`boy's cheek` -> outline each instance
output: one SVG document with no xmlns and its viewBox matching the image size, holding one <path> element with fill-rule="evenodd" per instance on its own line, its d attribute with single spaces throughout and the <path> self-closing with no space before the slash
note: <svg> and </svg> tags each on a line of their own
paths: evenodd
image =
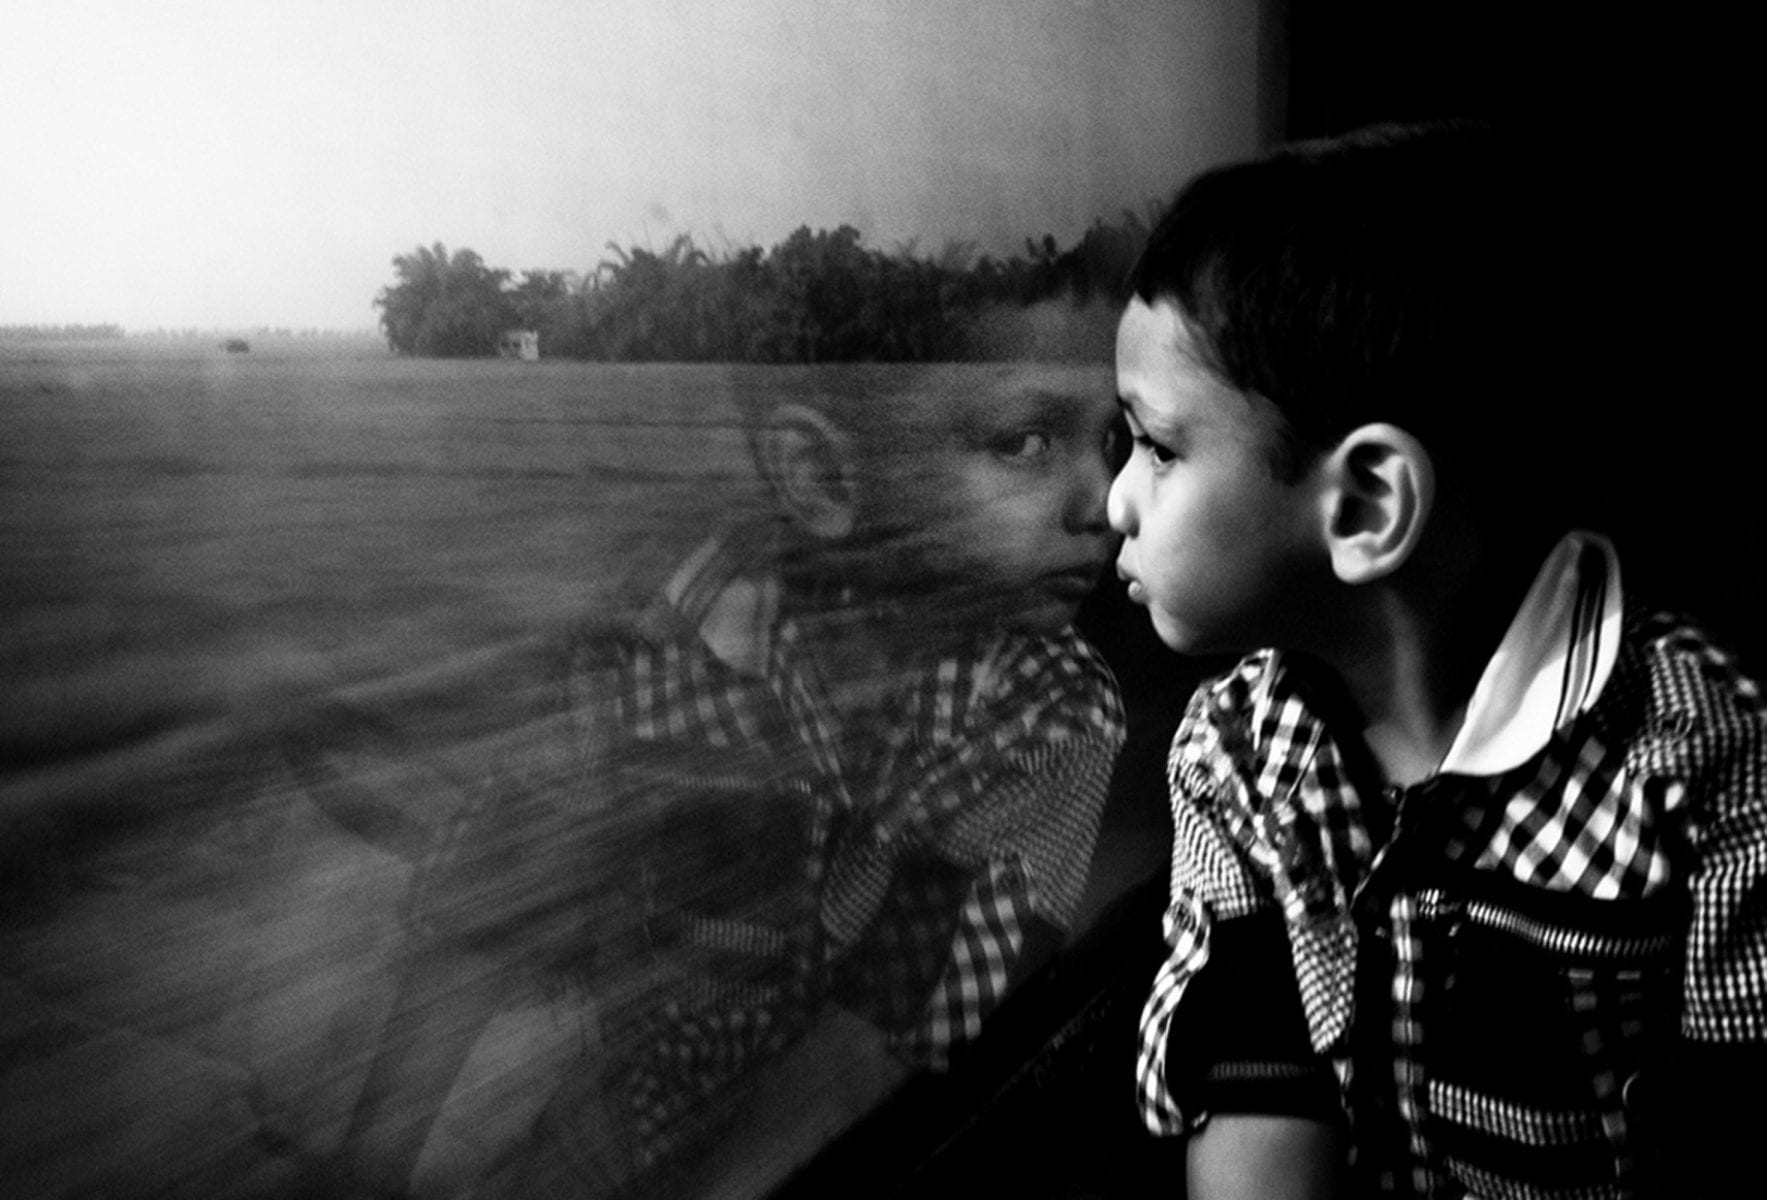
<svg viewBox="0 0 1767 1200">
<path fill-rule="evenodd" d="M 860 513 L 861 520 L 873 530 L 922 530 L 934 527 L 946 519 L 945 511 L 952 488 L 931 463 L 909 461 L 908 455 L 902 455 L 860 482 L 860 493 L 864 498 Z"/>
<path fill-rule="evenodd" d="M 1152 626 L 1156 635 L 1163 644 L 1174 651 L 1185 652 L 1194 648 L 1188 639 L 1168 614 L 1156 609 L 1150 609 L 1149 613 Z"/>
</svg>

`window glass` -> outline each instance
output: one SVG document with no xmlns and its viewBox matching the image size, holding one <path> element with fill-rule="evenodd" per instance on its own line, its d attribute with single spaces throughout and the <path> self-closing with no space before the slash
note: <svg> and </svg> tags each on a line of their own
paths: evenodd
<svg viewBox="0 0 1767 1200">
<path fill-rule="evenodd" d="M 1120 281 L 1159 207 L 1198 169 L 1257 150 L 1269 121 L 1262 4 L 1040 0 L 390 5 L 138 6 L 118 1 L 14 13 L 0 56 L 11 115 L 0 135 L 0 663 L 0 789 L 0 1173 L 29 1194 L 641 1195 L 764 1194 L 908 1085 L 959 1071 L 1008 998 L 1164 862 L 1162 797 L 1113 775 L 1155 705 L 1150 639 L 1122 629 L 1102 497 L 1118 451 L 1111 353 Z"/>
</svg>

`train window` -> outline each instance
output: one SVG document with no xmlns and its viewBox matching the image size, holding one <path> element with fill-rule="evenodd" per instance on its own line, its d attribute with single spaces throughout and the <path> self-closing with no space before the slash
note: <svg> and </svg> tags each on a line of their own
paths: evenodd
<svg viewBox="0 0 1767 1200">
<path fill-rule="evenodd" d="M 1271 4 L 990 0 L 974 3 L 489 4 L 474 1 L 419 15 L 395 5 L 27 7 L 0 48 L 8 89 L 0 296 L 0 790 L 0 1173 L 26 1194 L 766 1195 L 809 1170 L 850 1190 L 926 1159 L 996 1078 L 1017 1078 L 1046 1040 L 1122 1000 L 1077 987 L 1131 963 L 1166 852 L 1158 744 L 1192 675 L 1126 621 L 1101 504 L 1118 438 L 1110 356 L 1122 277 L 1157 211 L 1195 171 L 1258 150 L 1279 128 Z M 1125 951 L 1081 975 L 1061 966 L 1089 934 Z M 941 1121 L 890 1125 L 896 1159 L 852 1152 L 918 1104 Z"/>
</svg>

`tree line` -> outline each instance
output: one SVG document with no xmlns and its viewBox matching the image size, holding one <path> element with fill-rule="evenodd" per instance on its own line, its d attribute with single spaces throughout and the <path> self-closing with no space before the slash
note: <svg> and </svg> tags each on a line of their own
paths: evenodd
<svg viewBox="0 0 1767 1200">
<path fill-rule="evenodd" d="M 125 336 L 121 325 L 108 324 L 14 325 L 0 325 L 0 341 L 61 341 L 116 340 Z"/>
<path fill-rule="evenodd" d="M 770 249 L 748 247 L 712 254 L 683 233 L 661 250 L 608 244 L 609 255 L 589 272 L 492 268 L 472 249 L 450 250 L 439 242 L 392 259 L 396 280 L 377 294 L 381 330 L 396 353 L 426 356 L 488 356 L 496 353 L 502 333 L 512 329 L 535 330 L 546 356 L 605 361 L 804 363 L 851 361 L 925 361 L 987 358 L 991 352 L 984 332 L 991 314 L 1054 300 L 1083 304 L 1096 297 L 1113 299 L 1149 232 L 1150 217 L 1126 211 L 1115 224 L 1095 220 L 1074 245 L 1063 250 L 1051 236 L 1025 242 L 1025 253 L 1004 258 L 977 254 L 970 243 L 950 243 L 935 255 L 921 255 L 912 242 L 887 252 L 864 245 L 859 231 L 845 224 L 832 231 L 801 227 Z"/>
</svg>

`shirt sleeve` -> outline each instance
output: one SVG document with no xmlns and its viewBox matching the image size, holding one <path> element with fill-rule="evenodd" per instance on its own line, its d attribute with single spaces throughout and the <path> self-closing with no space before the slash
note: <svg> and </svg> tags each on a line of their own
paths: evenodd
<svg viewBox="0 0 1767 1200">
<path fill-rule="evenodd" d="M 1003 634 L 984 643 L 972 657 L 948 660 L 930 675 L 907 724 L 915 750 L 891 797 L 898 821 L 871 845 L 847 846 L 832 872 L 830 894 L 838 899 L 859 889 L 843 886 L 861 875 L 865 859 L 888 892 L 878 900 L 884 912 L 848 958 L 873 977 L 900 980 L 881 993 L 908 991 L 913 1018 L 892 1030 L 891 1049 L 914 1064 L 943 1068 L 956 1048 L 979 1037 L 986 1019 L 1014 986 L 1058 944 L 1079 906 L 1125 725 L 1115 682 L 1099 655 L 1076 636 L 1041 638 Z M 890 965 L 896 959 L 921 961 L 913 970 Z M 893 919 L 919 906 L 918 919 Z"/>
<path fill-rule="evenodd" d="M 956 909 L 956 923 L 936 981 L 926 997 L 924 1019 L 893 1042 L 902 1057 L 934 1067 L 946 1067 L 955 1047 L 981 1036 L 982 1024 L 1009 992 L 1065 938 L 1087 876 L 1119 739 L 1090 737 L 1065 743 L 1060 754 L 1023 757 L 1000 771 L 989 803 L 980 804 L 947 827 L 934 852 L 960 867 L 967 880 Z"/>
<path fill-rule="evenodd" d="M 1686 954 L 1681 1044 L 1660 1073 L 1633 1080 L 1627 1104 L 1645 1128 L 1657 1127 L 1667 1152 L 1662 1168 L 1678 1193 L 1694 1197 L 1727 1195 L 1729 1186 L 1752 1161 L 1761 1118 L 1760 1102 L 1748 1100 L 1767 1067 L 1767 712 L 1759 685 L 1741 673 L 1733 659 L 1684 625 L 1658 643 L 1671 662 L 1656 674 L 1657 699 L 1668 716 L 1659 720 L 1656 736 L 1675 744 L 1679 761 L 1671 774 L 1685 794 L 1668 796 L 1669 805 L 1687 805 L 1694 862 L 1690 883 L 1692 914 Z"/>
<path fill-rule="evenodd" d="M 1740 674 L 1730 657 L 1699 639 L 1670 674 L 1671 707 L 1686 756 L 1696 863 L 1691 881 L 1693 912 L 1688 948 L 1683 1033 L 1690 1041 L 1704 1044 L 1767 1041 L 1767 713 L 1758 684 Z"/>
<path fill-rule="evenodd" d="M 1174 830 L 1170 902 L 1163 921 L 1169 954 L 1158 972 L 1141 1017 L 1137 1063 L 1137 1098 L 1143 1122 L 1156 1135 L 1192 1132 L 1215 1110 L 1328 1117 L 1336 1112 L 1335 1091 L 1329 1066 L 1311 1050 L 1283 922 L 1267 885 L 1227 833 L 1222 809 L 1236 800 L 1237 779 L 1221 737 L 1211 720 L 1213 698 L 1205 688 L 1195 695 L 1175 737 L 1169 766 Z"/>
<path fill-rule="evenodd" d="M 1341 1115 L 1335 1076 L 1328 1061 L 1313 1051 L 1283 922 L 1277 911 L 1267 909 L 1212 924 L 1209 968 L 1198 973 L 1186 991 L 1176 1017 L 1178 1035 L 1169 1041 L 1164 1066 L 1167 1085 L 1181 1111 L 1188 1114 L 1253 1113 L 1335 1121 Z"/>
<path fill-rule="evenodd" d="M 948 1067 L 955 1050 L 980 1036 L 984 1022 L 1018 980 L 1026 949 L 1052 929 L 1034 915 L 1027 901 L 1023 870 L 1014 862 L 996 862 L 985 865 L 964 890 L 946 953 L 916 1022 L 889 1035 L 890 1050 L 909 1064 L 942 1070 Z"/>
<path fill-rule="evenodd" d="M 560 966 L 587 953 L 584 913 L 606 903 L 606 874 L 594 865 L 612 856 L 604 826 L 574 809 L 575 775 L 565 768 L 557 744 L 564 732 L 556 722 L 524 730 L 522 746 L 499 749 L 459 791 L 414 867 L 401 912 L 412 950 L 462 950 L 535 965 Z"/>
<path fill-rule="evenodd" d="M 546 664 L 554 674 L 511 728 L 472 747 L 471 770 L 458 772 L 452 792 L 432 798 L 442 812 L 417 859 L 400 909 L 410 951 L 466 951 L 513 965 L 586 972 L 598 942 L 617 941 L 637 922 L 631 866 L 644 822 L 609 820 L 611 777 L 607 760 L 612 723 L 608 713 L 618 680 L 612 642 L 580 639 L 567 646 L 568 662 Z"/>
</svg>

